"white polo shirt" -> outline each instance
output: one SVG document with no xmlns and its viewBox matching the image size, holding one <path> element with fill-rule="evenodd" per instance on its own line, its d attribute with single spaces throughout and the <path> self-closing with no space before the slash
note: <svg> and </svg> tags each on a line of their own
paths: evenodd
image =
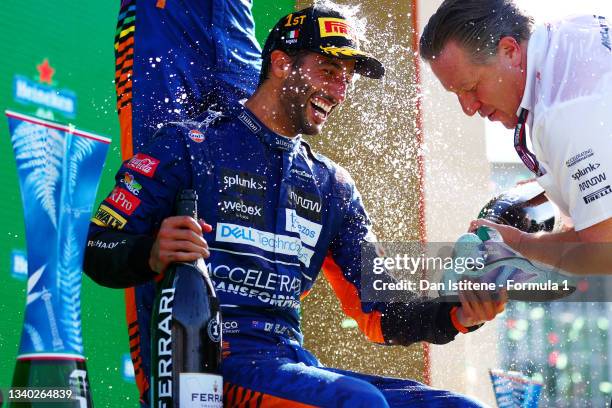
<svg viewBox="0 0 612 408">
<path fill-rule="evenodd" d="M 610 19 L 591 15 L 569 17 L 559 22 L 538 26 L 529 39 L 527 59 L 527 81 L 521 107 L 529 110 L 528 124 L 534 153 L 546 173 L 538 179 L 550 199 L 572 218 L 576 230 L 582 230 L 612 217 L 612 28 Z"/>
</svg>

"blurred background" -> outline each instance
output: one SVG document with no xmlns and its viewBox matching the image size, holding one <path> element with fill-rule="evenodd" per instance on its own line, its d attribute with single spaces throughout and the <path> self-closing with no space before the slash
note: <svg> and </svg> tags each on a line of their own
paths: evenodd
<svg viewBox="0 0 612 408">
<path fill-rule="evenodd" d="M 329 121 L 322 135 L 309 141 L 316 149 L 344 166 L 354 176 L 381 241 L 413 241 L 425 238 L 435 242 L 454 242 L 492 196 L 531 175 L 514 156 L 511 131 L 463 115 L 454 96 L 446 93 L 415 55 L 416 36 L 441 1 L 358 0 L 337 2 L 359 5 L 368 22 L 368 50 L 382 58 L 389 72 L 381 82 L 360 79 L 348 100 Z M 453 343 L 443 346 L 386 347 L 369 344 L 359 332 L 354 321 L 345 317 L 327 282 L 321 277 L 304 303 L 303 322 L 307 346 L 327 365 L 386 375 L 408 377 L 475 396 L 493 405 L 494 399 L 487 369 L 497 368 L 520 370 L 545 382 L 543 407 L 603 407 L 612 396 L 611 367 L 606 355 L 612 347 L 608 331 L 612 310 L 609 304 L 541 304 L 512 303 L 504 315 L 473 334 L 459 335 Z M 120 161 L 118 120 L 115 109 L 113 45 L 119 2 L 14 0 L 0 2 L 0 107 L 62 123 L 112 138 L 96 204 L 110 191 Z M 97 407 L 138 407 L 138 398 L 129 352 L 122 291 L 101 288 L 84 276 L 82 298 L 83 337 L 94 401 Z M 26 289 L 27 259 L 20 191 L 6 120 L 0 119 L 0 311 L 0 388 L 10 385 L 22 324 Z M 253 0 L 258 40 L 263 44 L 268 30 L 281 16 L 311 3 L 300 0 Z M 568 0 L 519 1 L 540 20 L 574 12 L 593 12 L 612 8 L 604 2 L 584 0 L 578 5 Z M 73 102 L 74 109 L 52 109 L 34 98 L 26 98 L 17 92 L 17 83 L 53 90 Z"/>
</svg>

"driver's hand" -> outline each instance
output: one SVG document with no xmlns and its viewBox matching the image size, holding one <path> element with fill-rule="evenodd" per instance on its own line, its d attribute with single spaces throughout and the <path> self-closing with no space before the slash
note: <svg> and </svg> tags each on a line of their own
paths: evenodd
<svg viewBox="0 0 612 408">
<path fill-rule="evenodd" d="M 207 243 L 203 237 L 203 233 L 207 233 L 212 231 L 212 226 L 208 224 L 203 220 L 196 220 L 188 216 L 173 216 L 165 219 L 162 223 L 150 253 L 149 264 L 152 270 L 158 273 L 163 273 L 171 263 L 181 261 L 187 262 L 196 260 L 201 257 L 206 258 L 210 256 Z"/>
<path fill-rule="evenodd" d="M 455 315 L 460 324 L 467 328 L 473 326 L 493 320 L 497 315 L 505 310 L 505 306 L 508 300 L 507 291 L 504 289 L 497 292 L 487 291 L 475 291 L 473 290 L 459 291 L 459 297 L 461 304 Z"/>
</svg>

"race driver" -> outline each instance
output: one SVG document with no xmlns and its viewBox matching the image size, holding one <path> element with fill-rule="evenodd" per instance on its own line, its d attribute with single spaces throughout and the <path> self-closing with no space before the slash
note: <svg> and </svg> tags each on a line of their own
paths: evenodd
<svg viewBox="0 0 612 408">
<path fill-rule="evenodd" d="M 147 147 L 125 162 L 117 174 L 115 188 L 99 207 L 90 227 L 84 269 L 91 278 L 105 286 L 118 287 L 145 284 L 149 294 L 139 299 L 143 311 L 150 310 L 154 292 L 153 280 L 165 271 L 170 263 L 205 257 L 221 304 L 224 322 L 224 399 L 227 406 L 240 406 L 443 407 L 480 407 L 479 403 L 467 397 L 428 387 L 412 380 L 394 379 L 323 367 L 303 346 L 300 328 L 300 298 L 310 290 L 322 267 L 343 307 L 369 339 L 380 344 L 408 345 L 422 340 L 440 344 L 452 341 L 459 332 L 471 332 L 503 310 L 506 299 L 490 300 L 479 293 L 462 294 L 461 303 L 446 303 L 417 298 L 405 303 L 361 302 L 361 244 L 375 239 L 367 213 L 350 175 L 338 165 L 313 151 L 300 134 L 317 135 L 333 110 L 344 101 L 354 73 L 380 79 L 385 72 L 381 62 L 360 50 L 351 30 L 351 19 L 328 2 L 325 6 L 315 6 L 284 16 L 271 31 L 263 51 L 264 66 L 257 91 L 244 105 L 232 103 L 222 112 L 209 112 L 190 121 L 171 123 L 163 127 Z M 205 221 L 172 216 L 175 197 L 184 188 L 196 188 L 199 198 L 198 211 Z M 148 376 L 149 364 L 146 313 L 140 313 L 142 369 Z M 147 406 L 147 391 L 142 389 L 143 405 Z"/>
</svg>

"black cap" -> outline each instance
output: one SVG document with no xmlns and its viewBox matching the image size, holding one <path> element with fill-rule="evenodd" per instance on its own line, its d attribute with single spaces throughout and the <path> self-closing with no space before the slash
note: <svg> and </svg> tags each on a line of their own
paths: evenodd
<svg viewBox="0 0 612 408">
<path fill-rule="evenodd" d="M 381 62 L 371 55 L 359 49 L 359 45 L 348 20 L 338 11 L 322 6 L 312 6 L 296 12 L 289 14 L 279 20 L 270 33 L 263 48 L 262 55 L 263 65 L 260 77 L 260 84 L 267 76 L 269 58 L 272 51 L 277 50 L 287 51 L 296 50 L 305 50 L 340 59 L 352 59 L 356 61 L 355 72 L 366 77 L 378 79 L 384 75 L 385 69 Z"/>
</svg>

